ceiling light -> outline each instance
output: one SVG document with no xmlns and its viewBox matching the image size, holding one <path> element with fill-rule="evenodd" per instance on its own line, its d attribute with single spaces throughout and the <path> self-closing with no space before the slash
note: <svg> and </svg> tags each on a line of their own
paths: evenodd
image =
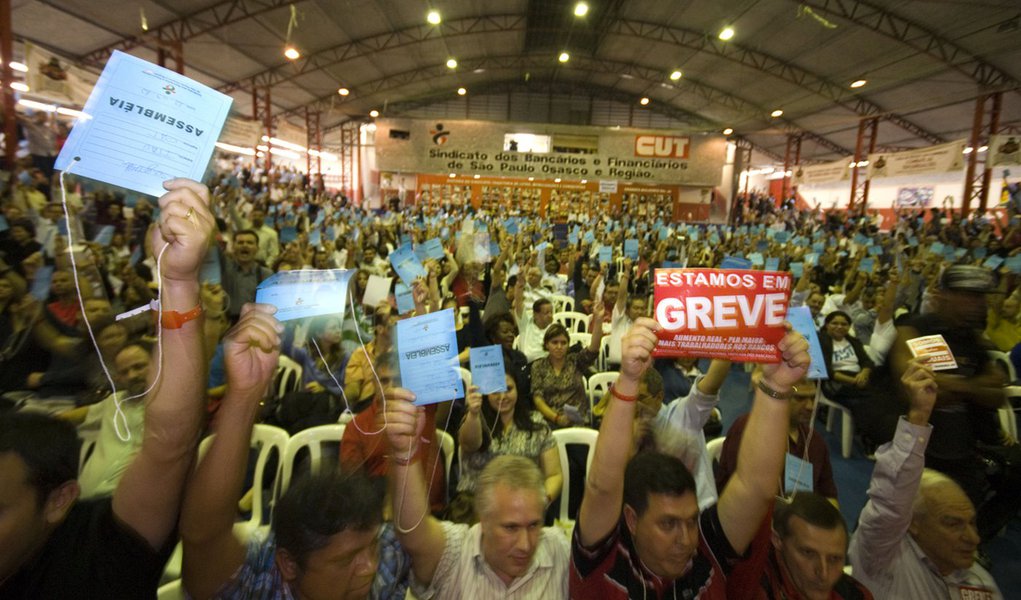
<svg viewBox="0 0 1021 600">
<path fill-rule="evenodd" d="M 771 112 L 771 117 L 776 118 L 780 117 L 784 114 L 784 110 L 778 109 Z"/>
<path fill-rule="evenodd" d="M 473 179 L 480 179 L 480 175 L 479 174 L 475 174 L 474 176 L 473 174 Z"/>
<path fill-rule="evenodd" d="M 649 104 L 650 100 L 648 97 L 642 97 L 639 102 L 642 106 L 645 106 Z"/>
<path fill-rule="evenodd" d="M 342 96 L 346 96 L 350 94 L 350 90 L 346 87 L 342 87 L 338 89 L 338 94 Z"/>
<path fill-rule="evenodd" d="M 561 52 L 558 58 L 559 62 L 564 63 L 568 62 L 570 58 L 570 56 L 568 52 L 564 51 L 565 52 Z"/>
<path fill-rule="evenodd" d="M 729 135 L 728 136 L 732 134 L 734 130 L 733 129 L 728 127 L 729 128 L 725 128 L 722 133 L 725 135 Z"/>
<path fill-rule="evenodd" d="M 866 85 L 867 81 L 868 80 L 862 79 L 858 79 L 851 83 L 850 86 L 852 88 L 860 88 Z"/>
<path fill-rule="evenodd" d="M 473 70 L 474 75 L 475 74 L 480 74 L 485 72 L 485 69 L 483 68 L 477 68 Z"/>
<path fill-rule="evenodd" d="M 29 92 L 29 86 L 22 82 L 15 81 L 10 83 L 10 88 L 20 92 Z"/>
<path fill-rule="evenodd" d="M 554 181 L 554 183 L 561 183 L 561 178 L 555 178 Z"/>
<path fill-rule="evenodd" d="M 284 50 L 284 55 L 287 59 L 292 60 L 296 60 L 301 56 L 298 50 L 292 46 L 286 46 Z"/>
<path fill-rule="evenodd" d="M 534 177 L 530 176 L 529 178 L 528 176 L 528 181 L 532 182 L 533 180 L 534 182 Z"/>
<path fill-rule="evenodd" d="M 988 146 L 984 145 L 978 148 L 978 152 L 985 152 L 988 150 Z"/>
<path fill-rule="evenodd" d="M 965 147 L 962 152 L 964 154 L 969 154 L 973 152 L 973 148 L 969 146 L 970 147 Z"/>
<path fill-rule="evenodd" d="M 28 68 L 25 64 L 20 62 L 12 61 L 10 64 L 11 69 L 15 71 L 23 72 L 27 72 Z"/>
<path fill-rule="evenodd" d="M 379 111 L 374 109 L 369 112 L 369 116 L 373 118 L 375 118 L 379 116 Z"/>
<path fill-rule="evenodd" d="M 728 41 L 734 37 L 735 33 L 734 29 L 729 26 L 723 29 L 719 34 L 719 39 L 724 41 Z"/>
<path fill-rule="evenodd" d="M 427 13 L 427 22 L 433 25 L 437 25 L 441 23 L 442 20 L 439 12 L 435 10 L 432 10 Z"/>
<path fill-rule="evenodd" d="M 630 80 L 634 78 L 633 75 L 627 73 L 623 73 L 622 75 L 621 73 L 621 78 L 625 79 Z"/>
<path fill-rule="evenodd" d="M 589 10 L 588 4 L 584 2 L 579 2 L 575 5 L 573 13 L 577 17 L 582 17 L 586 16 Z"/>
<path fill-rule="evenodd" d="M 458 88 L 457 93 L 458 95 L 463 96 L 467 94 L 467 89 L 463 87 L 459 87 L 461 88 Z"/>
<path fill-rule="evenodd" d="M 449 176 L 449 178 L 454 178 L 456 177 L 456 173 L 450 173 Z"/>
<path fill-rule="evenodd" d="M 446 62 L 446 66 L 450 69 L 454 69 L 456 68 L 458 64 L 457 60 L 453 58 L 449 58 Z"/>
<path fill-rule="evenodd" d="M 682 76 L 682 72 L 679 70 L 674 70 L 670 75 L 670 79 L 674 81 L 675 81 L 679 80 Z"/>
<path fill-rule="evenodd" d="M 587 184 L 587 179 L 583 179 L 579 182 L 582 184 Z"/>
</svg>

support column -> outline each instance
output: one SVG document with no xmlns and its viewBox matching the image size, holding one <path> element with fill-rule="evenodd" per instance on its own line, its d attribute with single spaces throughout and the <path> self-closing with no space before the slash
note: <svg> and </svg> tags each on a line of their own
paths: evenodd
<svg viewBox="0 0 1021 600">
<path fill-rule="evenodd" d="M 792 167 L 800 164 L 800 159 L 802 136 L 801 134 L 788 133 L 786 141 L 786 145 L 784 159 L 784 175 L 782 180 L 781 197 L 779 200 L 781 206 L 789 195 L 791 187 L 791 177 L 786 174 L 793 169 Z"/>
<path fill-rule="evenodd" d="M 273 138 L 273 121 L 271 107 L 271 100 L 270 87 L 266 86 L 260 89 L 253 80 L 252 85 L 252 95 L 253 119 L 263 125 L 263 134 L 267 139 L 263 142 L 267 149 L 264 154 L 264 167 L 267 174 L 272 167 L 272 143 L 269 138 Z M 256 158 L 255 164 L 259 163 Z M 260 97 L 260 90 L 262 93 Z"/>
<path fill-rule="evenodd" d="M 988 146 L 991 136 L 998 132 L 1002 103 L 1002 91 L 979 96 L 976 100 L 972 131 L 969 140 L 969 147 L 973 149 L 967 156 L 967 166 L 964 191 L 962 198 L 962 217 L 969 213 L 973 200 L 977 200 L 978 208 L 984 211 L 987 207 L 987 200 L 991 176 L 990 165 L 986 162 L 987 152 L 979 152 L 979 147 Z"/>
<path fill-rule="evenodd" d="M 867 204 L 869 188 L 869 182 L 865 177 L 865 173 L 859 172 L 867 165 L 859 166 L 857 165 L 867 160 L 867 156 L 875 151 L 879 117 L 868 117 L 860 120 L 858 129 L 855 153 L 853 160 L 855 164 L 851 171 L 851 191 L 848 210 L 853 211 L 859 203 L 861 214 L 864 214 Z"/>
<path fill-rule="evenodd" d="M 732 224 L 736 223 L 739 216 L 737 212 L 738 198 L 742 194 L 747 199 L 750 177 L 747 175 L 743 192 L 740 189 L 740 177 L 741 173 L 749 170 L 751 166 L 752 156 L 752 145 L 745 140 L 740 138 L 735 141 L 736 148 L 734 160 L 734 179 L 733 192 L 730 199 L 730 211 L 728 222 Z"/>
<path fill-rule="evenodd" d="M 157 61 L 159 65 L 166 68 L 170 68 L 168 65 L 168 59 L 173 59 L 175 72 L 184 75 L 183 43 L 179 40 L 169 40 L 159 39 L 157 42 Z"/>
<path fill-rule="evenodd" d="M 13 169 L 17 147 L 17 131 L 14 90 L 10 86 L 14 79 L 13 73 L 10 64 L 13 59 L 13 39 L 11 25 L 11 0 L 0 0 L 0 57 L 3 63 L 0 73 L 0 97 L 2 97 L 2 111 L 4 118 L 4 130 L 5 142 L 3 153 L 7 169 Z"/>
<path fill-rule="evenodd" d="M 320 112 L 312 112 L 306 105 L 305 110 L 306 136 L 306 146 L 308 150 L 316 150 L 315 158 L 316 172 L 321 173 L 321 141 Z M 306 171 L 311 182 L 313 158 L 312 153 L 306 153 Z"/>
</svg>

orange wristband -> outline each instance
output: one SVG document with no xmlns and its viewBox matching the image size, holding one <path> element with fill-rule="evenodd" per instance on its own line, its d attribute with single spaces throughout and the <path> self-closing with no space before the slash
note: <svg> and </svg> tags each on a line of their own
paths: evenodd
<svg viewBox="0 0 1021 600">
<path fill-rule="evenodd" d="M 163 311 L 161 323 L 163 329 L 180 329 L 186 323 L 197 318 L 203 314 L 203 308 L 200 302 L 196 307 L 186 312 L 182 313 L 175 311 Z"/>
<path fill-rule="evenodd" d="M 635 402 L 638 400 L 638 396 L 627 396 L 622 394 L 617 391 L 615 385 L 610 385 L 610 391 L 613 396 L 622 401 L 629 402 Z"/>
</svg>

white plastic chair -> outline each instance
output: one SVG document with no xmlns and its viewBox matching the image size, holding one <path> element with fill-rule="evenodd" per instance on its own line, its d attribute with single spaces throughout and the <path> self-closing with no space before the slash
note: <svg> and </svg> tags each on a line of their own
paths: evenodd
<svg viewBox="0 0 1021 600">
<path fill-rule="evenodd" d="M 462 380 L 464 386 L 465 394 L 467 394 L 469 388 L 472 384 L 472 378 L 470 370 L 462 367 L 457 367 L 460 376 Z"/>
<path fill-rule="evenodd" d="M 583 313 L 570 311 L 555 312 L 553 318 L 555 322 L 562 325 L 570 332 L 576 332 L 580 333 L 588 331 L 590 316 Z"/>
<path fill-rule="evenodd" d="M 722 453 L 723 445 L 725 440 L 725 436 L 712 439 L 706 443 L 706 454 L 711 464 L 718 462 Z"/>
<path fill-rule="evenodd" d="M 553 305 L 554 312 L 570 311 L 574 311 L 574 300 L 572 296 L 557 294 L 550 296 L 550 300 Z"/>
<path fill-rule="evenodd" d="M 817 387 L 817 394 L 816 401 L 817 405 L 828 407 L 826 425 L 826 430 L 831 433 L 838 411 L 842 414 L 842 422 L 841 453 L 844 458 L 850 458 L 853 445 L 854 428 L 853 419 L 850 409 L 829 399 L 822 392 L 821 385 Z"/>
<path fill-rule="evenodd" d="M 610 371 L 597 373 L 588 378 L 586 391 L 590 400 L 591 406 L 595 406 L 609 390 L 611 385 L 615 382 L 619 375 L 619 371 Z"/>
<path fill-rule="evenodd" d="M 570 346 L 574 346 L 576 343 L 580 343 L 583 348 L 588 348 L 591 343 L 591 334 L 587 333 L 583 333 L 573 332 L 569 331 L 569 342 Z"/>
<path fill-rule="evenodd" d="M 301 385 L 303 374 L 303 369 L 301 365 L 288 357 L 281 354 L 278 359 L 278 366 L 274 376 L 274 384 L 273 388 L 277 398 L 282 398 L 288 393 L 301 389 Z"/>
<path fill-rule="evenodd" d="M 310 470 L 314 474 L 319 472 L 322 455 L 322 443 L 341 443 L 346 425 L 337 423 L 317 426 L 299 432 L 289 438 L 281 460 L 281 470 L 279 490 L 275 497 L 280 497 L 288 488 L 293 474 L 295 458 L 302 449 L 308 449 L 310 457 Z"/>
<path fill-rule="evenodd" d="M 441 429 L 436 429 L 436 435 L 439 443 L 440 449 L 444 463 L 448 494 L 447 495 L 449 501 L 449 484 L 451 476 L 452 463 L 455 451 L 455 441 L 452 435 Z"/>
<path fill-rule="evenodd" d="M 591 467 L 596 441 L 598 437 L 598 430 L 582 427 L 572 427 L 553 431 L 553 436 L 557 442 L 558 451 L 563 479 L 562 491 L 560 497 L 560 509 L 559 520 L 564 524 L 572 523 L 568 511 L 570 502 L 571 476 L 567 450 L 567 444 L 580 444 L 588 447 L 588 452 L 585 470 L 586 478 Z"/>
<path fill-rule="evenodd" d="M 596 360 L 596 366 L 599 371 L 606 371 L 608 368 L 609 346 L 610 339 L 608 335 L 604 333 L 604 335 L 601 339 L 600 346 L 600 350 Z"/>
<path fill-rule="evenodd" d="M 1003 352 L 993 350 L 988 352 L 989 356 L 1003 369 L 1008 380 L 1008 384 L 1004 386 L 1005 401 L 1003 406 L 998 409 L 998 413 L 1002 429 L 1016 439 L 1018 435 L 1017 418 L 1017 411 L 1021 409 L 1021 385 L 1017 385 L 1017 374 L 1009 355 Z"/>
</svg>

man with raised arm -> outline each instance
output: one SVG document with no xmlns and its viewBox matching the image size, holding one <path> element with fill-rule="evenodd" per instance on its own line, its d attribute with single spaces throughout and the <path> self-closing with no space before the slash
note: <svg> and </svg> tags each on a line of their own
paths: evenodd
<svg viewBox="0 0 1021 600">
<path fill-rule="evenodd" d="M 648 450 L 631 457 L 635 401 L 643 372 L 651 366 L 659 326 L 653 319 L 639 318 L 623 341 L 621 372 L 611 391 L 612 397 L 601 427 L 572 544 L 571 598 L 635 598 L 726 598 L 726 575 L 748 547 L 772 503 L 783 463 L 788 416 L 788 403 L 794 383 L 804 375 L 809 364 L 808 344 L 800 334 L 789 332 L 777 346 L 783 356 L 780 363 L 763 365 L 763 377 L 757 389 L 746 434 L 758 444 L 746 444 L 741 450 L 736 473 L 715 504 L 700 512 L 694 479 L 679 458 Z"/>
<path fill-rule="evenodd" d="M 405 389 L 395 389 L 387 398 L 387 432 L 393 452 L 390 474 L 395 524 L 402 545 L 411 557 L 413 577 L 412 590 L 420 600 L 470 598 L 474 600 L 505 599 L 566 600 L 568 592 L 569 544 L 559 528 L 543 528 L 545 505 L 544 477 L 535 462 L 524 457 L 507 455 L 494 458 L 481 473 L 476 489 L 475 510 L 480 522 L 472 526 L 441 521 L 430 515 L 424 474 L 415 464 L 418 454 L 416 448 L 427 441 L 424 437 L 425 409 L 412 404 L 414 395 Z"/>
<path fill-rule="evenodd" d="M 198 275 L 215 225 L 208 208 L 209 194 L 205 186 L 191 180 L 175 179 L 163 183 L 168 192 L 159 199 L 160 219 L 152 234 L 152 247 L 161 257 L 162 353 L 153 357 L 162 361 L 162 373 L 146 400 L 142 446 L 110 498 L 77 502 L 80 487 L 75 479 L 78 454 L 73 428 L 52 418 L 19 414 L 0 416 L 0 598 L 140 598 L 153 597 L 163 565 L 173 546 L 184 480 L 192 464 L 204 417 L 206 369 Z"/>
<path fill-rule="evenodd" d="M 976 512 L 971 502 L 960 486 L 947 476 L 925 468 L 925 451 L 934 427 L 929 422 L 938 394 L 937 376 L 914 359 L 909 361 L 901 378 L 909 403 L 908 413 L 900 418 L 893 440 L 881 446 L 876 453 L 876 462 L 868 492 L 869 500 L 861 512 L 857 529 L 851 539 L 849 554 L 855 577 L 868 586 L 877 599 L 948 598 L 955 600 L 995 600 L 1003 598 L 991 575 L 974 560 L 980 540 L 976 526 Z"/>
</svg>

